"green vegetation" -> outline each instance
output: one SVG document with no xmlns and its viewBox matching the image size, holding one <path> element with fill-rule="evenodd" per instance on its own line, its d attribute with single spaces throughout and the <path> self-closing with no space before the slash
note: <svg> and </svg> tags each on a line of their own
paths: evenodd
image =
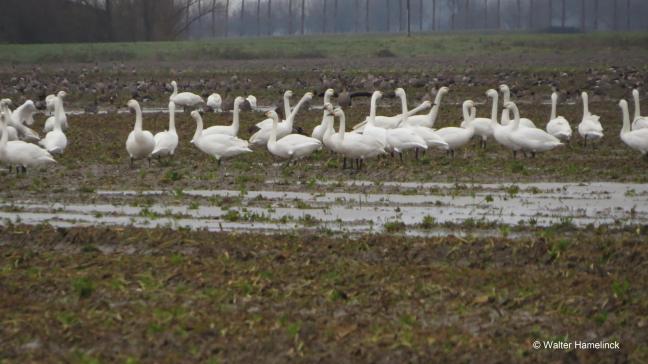
<svg viewBox="0 0 648 364">
<path fill-rule="evenodd" d="M 485 34 L 459 33 L 436 33 L 407 37 L 403 35 L 345 35 L 325 36 L 217 39 L 209 41 L 146 42 L 130 43 L 89 43 L 21 45 L 9 44 L 0 45 L 0 63 L 45 63 L 78 62 L 210 60 L 221 59 L 233 60 L 299 58 L 345 58 L 370 56 L 387 58 L 396 57 L 462 55 L 466 56 L 495 53 L 514 55 L 526 53 L 530 50 L 541 52 L 582 52 L 584 43 L 593 50 L 610 49 L 632 49 L 635 55 L 648 54 L 648 33 L 541 34 L 537 33 L 516 34 L 498 33 Z"/>
</svg>

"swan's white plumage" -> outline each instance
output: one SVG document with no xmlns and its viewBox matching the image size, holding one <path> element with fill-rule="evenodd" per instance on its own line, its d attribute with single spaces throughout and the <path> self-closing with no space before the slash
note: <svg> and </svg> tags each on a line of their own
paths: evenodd
<svg viewBox="0 0 648 364">
<path fill-rule="evenodd" d="M 168 130 L 162 131 L 155 134 L 154 137 L 155 146 L 151 154 L 152 156 L 156 157 L 173 156 L 178 145 L 179 140 L 175 125 L 175 105 L 171 100 L 168 105 L 169 119 L 169 125 Z"/>
<path fill-rule="evenodd" d="M 150 157 L 155 147 L 155 141 L 153 135 L 150 131 L 143 130 L 142 112 L 139 103 L 135 100 L 131 100 L 127 103 L 129 108 L 135 111 L 136 118 L 134 130 L 129 133 L 126 143 L 126 149 L 131 160 L 136 160 Z"/>
<path fill-rule="evenodd" d="M 38 141 L 40 145 L 52 154 L 63 154 L 67 146 L 68 140 L 62 129 L 62 121 L 64 117 L 63 100 L 66 94 L 64 91 L 60 91 L 57 95 L 56 100 L 54 100 L 55 105 L 54 126 L 53 130 L 49 131 L 42 140 Z"/>
</svg>

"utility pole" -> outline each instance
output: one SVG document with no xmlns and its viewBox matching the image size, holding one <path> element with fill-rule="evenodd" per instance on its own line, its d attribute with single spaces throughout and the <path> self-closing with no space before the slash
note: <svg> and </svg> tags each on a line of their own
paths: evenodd
<svg viewBox="0 0 648 364">
<path fill-rule="evenodd" d="M 245 0 L 241 0 L 241 11 L 240 18 L 239 31 L 239 35 L 242 36 L 244 35 L 244 23 L 245 5 Z"/>
<path fill-rule="evenodd" d="M 594 0 L 594 26 L 593 24 L 594 31 L 596 31 L 598 30 L 598 26 L 599 6 L 599 0 Z"/>
<path fill-rule="evenodd" d="M 228 37 L 229 16 L 229 0 L 226 0 L 225 9 L 225 11 L 224 32 L 225 37 Z"/>
<path fill-rule="evenodd" d="M 272 0 L 268 0 L 267 12 L 268 24 L 268 34 L 270 37 L 273 33 L 272 15 L 271 11 L 272 7 Z"/>
<path fill-rule="evenodd" d="M 369 0 L 364 0 L 366 1 L 365 4 L 365 24 L 366 32 L 368 33 L 370 29 L 369 20 Z"/>
<path fill-rule="evenodd" d="M 553 0 L 548 0 L 548 27 L 550 27 L 552 26 L 553 10 Z"/>
<path fill-rule="evenodd" d="M 288 34 L 291 35 L 293 34 L 293 24 L 292 5 L 292 0 L 289 0 L 288 3 L 288 16 L 289 24 Z"/>
<path fill-rule="evenodd" d="M 586 28 L 586 18 L 585 0 L 581 0 L 581 31 L 583 31 L 584 32 Z"/>
<path fill-rule="evenodd" d="M 496 15 L 497 21 L 497 29 L 500 30 L 501 30 L 501 0 L 497 0 L 497 17 Z"/>
<path fill-rule="evenodd" d="M 534 8 L 534 0 L 530 0 L 529 7 L 529 29 L 533 29 L 533 20 L 534 12 L 533 14 Z"/>
<path fill-rule="evenodd" d="M 217 0 L 212 0 L 211 17 L 211 29 L 212 37 L 215 37 L 216 33 L 215 32 L 215 1 Z"/>
<path fill-rule="evenodd" d="M 407 33 L 409 38 L 411 35 L 411 17 L 410 4 L 410 0 L 407 0 Z"/>
<path fill-rule="evenodd" d="M 305 0 L 302 0 L 301 3 L 301 10 L 300 27 L 300 31 L 301 35 L 304 35 L 304 30 L 305 12 Z"/>
<path fill-rule="evenodd" d="M 385 0 L 386 2 L 386 31 L 389 32 L 390 30 L 390 0 Z"/>
<path fill-rule="evenodd" d="M 631 25 L 630 0 L 626 0 L 626 26 L 627 30 L 629 30 L 631 29 Z"/>
<path fill-rule="evenodd" d="M 516 1 L 517 7 L 517 18 L 516 16 L 517 24 L 517 29 L 521 29 L 521 16 L 522 18 L 521 9 L 521 4 L 520 0 L 518 0 Z"/>
<path fill-rule="evenodd" d="M 322 29 L 322 33 L 326 33 L 327 21 L 327 0 L 323 0 L 323 8 L 322 17 L 323 21 L 322 25 L 323 27 Z"/>
<path fill-rule="evenodd" d="M 436 0 L 432 0 L 432 31 L 436 31 Z"/>
<path fill-rule="evenodd" d="M 333 32 L 336 33 L 338 32 L 338 0 L 334 0 L 334 28 Z"/>
<path fill-rule="evenodd" d="M 261 0 L 257 0 L 256 16 L 256 20 L 257 36 L 259 36 L 261 35 L 260 18 L 260 4 Z"/>
</svg>

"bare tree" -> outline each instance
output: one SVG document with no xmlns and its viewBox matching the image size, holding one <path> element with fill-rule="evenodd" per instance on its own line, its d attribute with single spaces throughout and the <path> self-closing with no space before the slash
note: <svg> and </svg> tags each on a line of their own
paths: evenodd
<svg viewBox="0 0 648 364">
<path fill-rule="evenodd" d="M 216 5 L 216 0 L 212 0 L 211 19 L 211 31 L 212 37 L 215 37 L 216 35 L 215 13 Z"/>
<path fill-rule="evenodd" d="M 256 15 L 256 20 L 257 36 L 259 36 L 261 35 L 260 18 L 260 4 L 261 0 L 257 0 Z"/>
<path fill-rule="evenodd" d="M 488 0 L 484 0 L 484 6 L 483 4 L 484 10 L 484 29 L 487 29 L 489 24 L 488 19 Z"/>
<path fill-rule="evenodd" d="M 521 27 L 521 20 L 522 16 L 521 9 L 521 2 L 520 0 L 516 0 L 516 5 L 517 13 L 516 11 L 517 17 L 516 15 L 517 25 L 517 29 L 520 29 Z"/>
<path fill-rule="evenodd" d="M 470 0 L 465 0 L 465 23 L 464 28 L 468 29 L 472 27 L 472 14 L 470 8 Z"/>
<path fill-rule="evenodd" d="M 334 0 L 334 29 L 334 33 L 337 33 L 338 31 L 338 0 Z"/>
<path fill-rule="evenodd" d="M 386 2 L 386 31 L 389 32 L 390 30 L 390 17 L 391 13 L 390 4 L 390 0 L 385 0 Z"/>
<path fill-rule="evenodd" d="M 398 13 L 398 32 L 401 32 L 403 28 L 402 24 L 403 16 L 402 12 L 403 8 L 403 0 L 398 0 L 398 8 L 399 6 Z"/>
<path fill-rule="evenodd" d="M 497 29 L 500 30 L 501 28 L 501 0 L 497 0 Z"/>
<path fill-rule="evenodd" d="M 630 0 L 626 0 L 626 29 L 629 30 L 631 29 L 631 25 Z"/>
<path fill-rule="evenodd" d="M 553 0 L 548 0 L 548 27 L 550 27 L 552 26 L 553 12 Z"/>
<path fill-rule="evenodd" d="M 326 33 L 327 23 L 327 0 L 323 0 L 322 22 L 322 33 Z"/>
<path fill-rule="evenodd" d="M 224 34 L 226 38 L 228 36 L 229 16 L 229 0 L 226 0 L 224 15 L 225 15 L 224 26 Z"/>
<path fill-rule="evenodd" d="M 419 32 L 422 32 L 423 30 L 423 0 L 419 0 Z"/>
<path fill-rule="evenodd" d="M 562 0 L 561 20 L 561 27 L 564 28 L 565 28 L 566 22 L 566 0 Z"/>
<path fill-rule="evenodd" d="M 599 16 L 599 0 L 594 0 L 594 23 L 593 27 L 596 32 L 598 30 Z"/>
<path fill-rule="evenodd" d="M 613 18 L 614 16 L 613 23 L 613 28 L 614 30 L 618 30 L 618 0 L 614 0 L 613 7 L 614 5 L 613 14 Z"/>
<path fill-rule="evenodd" d="M 529 7 L 529 29 L 533 29 L 534 25 L 533 19 L 534 15 L 534 0 L 530 0 Z"/>
<path fill-rule="evenodd" d="M 451 0 L 450 4 L 451 6 L 450 26 L 450 30 L 454 30 L 455 26 L 456 2 L 455 1 L 457 0 Z"/>
<path fill-rule="evenodd" d="M 355 17 L 354 26 L 354 32 L 357 33 L 358 33 L 359 30 L 358 30 L 360 18 L 359 11 L 359 0 L 355 0 L 354 6 L 355 4 L 354 13 L 354 19 Z"/>
<path fill-rule="evenodd" d="M 585 0 L 581 0 L 581 30 L 584 31 L 585 31 L 586 27 L 586 15 Z"/>
</svg>

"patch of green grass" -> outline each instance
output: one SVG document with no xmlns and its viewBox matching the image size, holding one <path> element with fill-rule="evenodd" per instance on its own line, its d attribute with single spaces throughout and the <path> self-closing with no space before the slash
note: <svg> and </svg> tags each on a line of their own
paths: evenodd
<svg viewBox="0 0 648 364">
<path fill-rule="evenodd" d="M 403 231 L 406 229 L 406 225 L 401 221 L 393 220 L 394 221 L 389 221 L 384 224 L 384 230 L 389 233 L 394 233 Z"/>
<path fill-rule="evenodd" d="M 89 278 L 85 277 L 81 277 L 74 280 L 72 286 L 74 290 L 80 298 L 87 298 L 91 296 L 95 289 L 95 285 Z"/>
</svg>

